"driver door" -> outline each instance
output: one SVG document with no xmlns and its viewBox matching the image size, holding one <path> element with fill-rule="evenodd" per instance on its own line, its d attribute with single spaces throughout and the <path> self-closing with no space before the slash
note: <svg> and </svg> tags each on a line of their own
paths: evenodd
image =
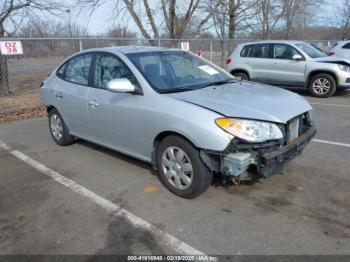
<svg viewBox="0 0 350 262">
<path fill-rule="evenodd" d="M 297 54 L 302 55 L 296 49 L 289 45 L 285 44 L 273 44 L 273 49 L 272 51 L 273 57 L 272 69 L 273 73 L 271 79 L 271 83 L 277 85 L 296 87 L 305 85 L 306 63 L 305 59 L 303 60 L 293 60 L 293 56 Z"/>
<path fill-rule="evenodd" d="M 140 141 L 137 139 L 140 138 L 140 131 L 139 124 L 142 108 L 143 100 L 144 96 L 127 93 L 117 93 L 107 90 L 107 84 L 111 79 L 125 78 L 129 79 L 134 85 L 138 85 L 137 80 L 129 69 L 119 58 L 112 54 L 108 53 L 96 53 L 94 59 L 93 80 L 93 87 L 90 88 L 87 101 L 88 105 L 88 112 L 93 140 L 97 143 L 117 150 L 125 153 L 134 154 L 139 151 Z"/>
</svg>

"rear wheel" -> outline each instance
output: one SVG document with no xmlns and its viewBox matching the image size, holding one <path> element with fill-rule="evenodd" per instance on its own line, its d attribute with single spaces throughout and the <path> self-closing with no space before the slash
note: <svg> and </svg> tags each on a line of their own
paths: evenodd
<svg viewBox="0 0 350 262">
<path fill-rule="evenodd" d="M 234 72 L 231 74 L 240 80 L 249 80 L 249 78 L 247 74 L 243 72 Z"/>
<path fill-rule="evenodd" d="M 322 74 L 318 74 L 313 77 L 312 78 L 309 83 L 309 89 L 312 95 L 316 96 L 317 97 L 324 98 L 332 96 L 335 93 L 337 86 L 335 79 L 330 75 L 329 74 L 321 73 Z"/>
<path fill-rule="evenodd" d="M 57 109 L 54 108 L 49 111 L 48 117 L 49 121 L 49 127 L 51 135 L 53 139 L 58 145 L 63 146 L 69 145 L 73 143 L 74 141 L 74 137 L 69 134 L 69 131 L 63 119 L 57 110 Z"/>
<path fill-rule="evenodd" d="M 158 176 L 161 181 L 170 191 L 179 196 L 185 198 L 195 198 L 204 192 L 209 186 L 212 180 L 212 174 L 203 163 L 199 155 L 199 151 L 187 141 L 177 136 L 169 136 L 162 140 L 157 149 L 157 162 Z"/>
</svg>

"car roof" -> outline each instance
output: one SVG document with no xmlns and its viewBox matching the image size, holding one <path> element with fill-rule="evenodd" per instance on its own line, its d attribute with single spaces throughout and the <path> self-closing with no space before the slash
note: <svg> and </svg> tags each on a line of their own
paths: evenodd
<svg viewBox="0 0 350 262">
<path fill-rule="evenodd" d="M 256 41 L 248 42 L 240 44 L 240 45 L 244 45 L 259 44 L 264 44 L 277 43 L 286 44 L 290 44 L 294 45 L 295 44 L 306 43 L 305 41 L 297 40 L 263 40 L 259 41 Z"/>
<path fill-rule="evenodd" d="M 96 48 L 88 49 L 84 50 L 84 52 L 98 51 L 102 51 L 115 53 L 116 52 L 120 52 L 124 54 L 134 53 L 147 52 L 167 51 L 183 51 L 177 48 L 158 47 L 156 46 L 113 46 L 111 47 Z"/>
<path fill-rule="evenodd" d="M 350 42 L 350 40 L 344 40 L 335 42 L 337 44 L 345 44 Z"/>
</svg>

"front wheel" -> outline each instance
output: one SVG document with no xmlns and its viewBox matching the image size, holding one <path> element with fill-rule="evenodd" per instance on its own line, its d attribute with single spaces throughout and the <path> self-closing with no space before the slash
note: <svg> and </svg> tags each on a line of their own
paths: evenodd
<svg viewBox="0 0 350 262">
<path fill-rule="evenodd" d="M 232 75 L 240 80 L 246 81 L 250 79 L 249 78 L 247 74 L 243 72 L 236 72 L 232 74 Z"/>
<path fill-rule="evenodd" d="M 176 136 L 169 136 L 162 140 L 157 149 L 157 162 L 158 176 L 161 181 L 170 191 L 179 196 L 188 199 L 197 197 L 207 189 L 211 183 L 212 179 L 212 174 L 204 164 L 199 155 L 199 151 L 186 140 Z"/>
<path fill-rule="evenodd" d="M 323 73 L 314 76 L 310 81 L 309 85 L 309 89 L 312 95 L 316 97 L 324 98 L 332 96 L 336 91 L 337 85 L 335 80 L 331 75 Z"/>
</svg>

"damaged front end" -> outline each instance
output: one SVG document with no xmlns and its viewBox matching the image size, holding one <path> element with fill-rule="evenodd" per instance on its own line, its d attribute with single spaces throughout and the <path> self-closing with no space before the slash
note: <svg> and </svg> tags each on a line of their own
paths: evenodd
<svg viewBox="0 0 350 262">
<path fill-rule="evenodd" d="M 283 139 L 259 143 L 252 143 L 244 141 L 236 137 L 231 142 L 225 150 L 220 152 L 208 150 L 201 150 L 200 155 L 203 161 L 211 171 L 216 172 L 228 177 L 232 178 L 237 181 L 247 180 L 251 179 L 250 167 L 255 167 L 258 174 L 264 177 L 269 177 L 275 174 L 280 174 L 284 165 L 301 153 L 306 146 L 316 134 L 316 129 L 308 112 L 292 119 L 285 125 L 279 125 L 284 135 Z"/>
</svg>

